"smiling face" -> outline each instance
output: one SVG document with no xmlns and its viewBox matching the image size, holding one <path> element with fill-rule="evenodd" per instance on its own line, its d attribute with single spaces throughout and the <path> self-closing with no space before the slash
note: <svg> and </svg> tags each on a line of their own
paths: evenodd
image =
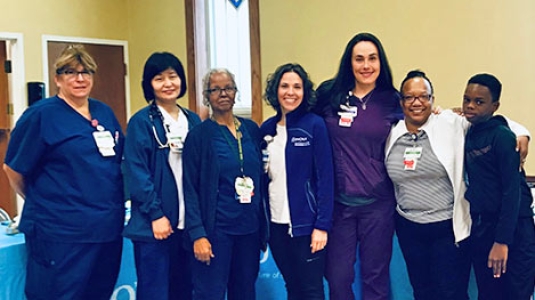
<svg viewBox="0 0 535 300">
<path fill-rule="evenodd" d="M 69 72 L 58 74 L 54 77 L 56 85 L 58 88 L 58 93 L 59 97 L 63 99 L 76 100 L 84 100 L 88 99 L 93 85 L 93 73 L 88 71 L 79 63 L 75 68 L 69 69 L 64 70 Z"/>
<path fill-rule="evenodd" d="M 356 44 L 353 48 L 352 55 L 352 68 L 355 79 L 357 85 L 368 86 L 375 86 L 378 77 L 380 73 L 380 60 L 377 47 L 373 43 L 369 41 L 361 41 Z"/>
<path fill-rule="evenodd" d="M 463 113 L 466 118 L 470 123 L 475 124 L 481 123 L 486 121 L 492 117 L 494 113 L 499 107 L 499 101 L 493 102 L 492 99 L 492 95 L 488 87 L 478 84 L 471 83 L 473 84 L 468 84 L 465 90 L 463 100 Z"/>
<path fill-rule="evenodd" d="M 160 73 L 152 78 L 151 83 L 154 93 L 156 103 L 161 104 L 170 103 L 168 102 L 174 103 L 177 99 L 179 95 L 181 88 L 181 79 L 173 68 L 169 68 L 164 71 Z"/>
<path fill-rule="evenodd" d="M 278 94 L 278 100 L 283 114 L 286 114 L 296 109 L 302 103 L 303 99 L 304 92 L 303 85 L 303 81 L 297 73 L 293 72 L 286 72 L 281 78 L 278 87 L 277 96 Z"/>
<path fill-rule="evenodd" d="M 433 99 L 431 87 L 428 81 L 421 77 L 415 77 L 408 80 L 403 84 L 401 105 L 405 116 L 405 120 L 408 130 L 417 130 L 424 124 L 426 123 L 432 112 Z"/>
<path fill-rule="evenodd" d="M 231 112 L 233 108 L 235 101 L 236 91 L 236 87 L 231 77 L 226 73 L 215 73 L 210 76 L 209 90 L 218 90 L 211 92 L 206 92 L 210 106 L 214 114 L 221 114 Z"/>
</svg>

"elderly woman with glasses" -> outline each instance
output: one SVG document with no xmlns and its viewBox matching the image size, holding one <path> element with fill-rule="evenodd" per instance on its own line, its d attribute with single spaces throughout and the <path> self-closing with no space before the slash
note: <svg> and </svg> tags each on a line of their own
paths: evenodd
<svg viewBox="0 0 535 300">
<path fill-rule="evenodd" d="M 129 121 L 125 146 L 126 181 L 128 185 L 132 204 L 131 218 L 124 231 L 124 235 L 133 241 L 137 278 L 136 300 L 154 299 L 155 295 L 160 299 L 192 299 L 192 290 L 190 264 L 190 253 L 183 248 L 185 221 L 185 210 L 182 180 L 182 153 L 183 143 L 190 129 L 201 122 L 199 117 L 194 113 L 178 105 L 176 101 L 186 93 L 186 79 L 184 69 L 179 59 L 169 52 L 158 52 L 152 54 L 145 63 L 142 84 L 144 95 L 149 105 L 137 112 Z"/>
<path fill-rule="evenodd" d="M 253 121 L 236 116 L 233 111 L 237 90 L 234 75 L 225 69 L 213 69 L 206 74 L 203 81 L 204 104 L 211 108 L 212 114 L 210 118 L 191 130 L 184 145 L 184 186 L 186 206 L 186 231 L 192 244 L 194 255 L 192 270 L 195 299 L 202 300 L 224 299 L 226 293 L 227 299 L 255 299 L 255 284 L 259 269 L 260 249 L 265 246 L 267 220 L 261 199 L 261 185 L 262 163 L 260 147 L 261 138 L 259 128 Z"/>
<path fill-rule="evenodd" d="M 111 108 L 105 104 L 89 97 L 93 84 L 93 76 L 98 66 L 82 46 L 68 46 L 55 62 L 56 75 L 54 79 L 58 89 L 58 95 L 40 101 L 28 108 L 16 123 L 6 155 L 4 167 L 12 187 L 26 200 L 19 228 L 25 235 L 28 257 L 25 291 L 27 299 L 110 299 L 120 268 L 122 245 L 121 233 L 124 221 L 123 184 L 121 169 L 123 146 L 123 136 L 121 128 Z"/>
</svg>

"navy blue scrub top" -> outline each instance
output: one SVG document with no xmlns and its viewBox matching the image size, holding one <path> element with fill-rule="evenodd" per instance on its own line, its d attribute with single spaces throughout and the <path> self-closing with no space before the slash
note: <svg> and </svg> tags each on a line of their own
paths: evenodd
<svg viewBox="0 0 535 300">
<path fill-rule="evenodd" d="M 92 122 L 77 112 L 59 97 L 55 96 L 38 102 L 27 109 L 18 121 L 11 135 L 11 139 L 4 162 L 24 177 L 26 198 L 19 229 L 26 234 L 45 240 L 72 242 L 103 242 L 112 241 L 119 237 L 123 227 L 124 211 L 124 200 L 121 164 L 124 140 L 121 128 L 110 107 L 96 100 L 89 99 L 89 109 L 93 120 L 110 132 L 115 139 L 114 156 L 102 157 L 92 135 L 97 130 Z"/>
<path fill-rule="evenodd" d="M 216 217 L 216 226 L 217 230 L 228 234 L 239 235 L 254 233 L 259 229 L 259 224 L 260 194 L 259 190 L 260 184 L 260 176 L 259 172 L 261 169 L 258 151 L 249 134 L 245 129 L 245 126 L 241 126 L 242 134 L 242 143 L 244 163 L 243 164 L 245 175 L 253 178 L 254 188 L 254 195 L 251 203 L 247 204 L 240 203 L 236 197 L 235 184 L 236 177 L 241 177 L 240 162 L 238 154 L 238 142 L 225 125 L 219 125 L 219 129 L 216 133 L 213 143 L 217 153 L 220 172 Z"/>
</svg>

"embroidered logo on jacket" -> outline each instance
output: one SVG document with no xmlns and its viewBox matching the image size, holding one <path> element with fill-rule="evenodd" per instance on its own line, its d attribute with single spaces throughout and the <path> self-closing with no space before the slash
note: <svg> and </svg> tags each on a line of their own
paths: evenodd
<svg viewBox="0 0 535 300">
<path fill-rule="evenodd" d="M 467 159 L 470 161 L 476 158 L 477 157 L 484 155 L 492 150 L 492 145 L 489 145 L 483 148 L 470 150 L 466 155 L 467 155 Z"/>
<path fill-rule="evenodd" d="M 292 137 L 291 142 L 295 147 L 299 147 L 310 146 L 310 142 L 308 137 Z"/>
</svg>

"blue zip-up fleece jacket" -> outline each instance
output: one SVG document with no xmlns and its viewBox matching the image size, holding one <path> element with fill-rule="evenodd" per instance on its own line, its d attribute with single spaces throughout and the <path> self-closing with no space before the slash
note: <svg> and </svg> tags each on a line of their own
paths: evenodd
<svg viewBox="0 0 535 300">
<path fill-rule="evenodd" d="M 173 228 L 177 227 L 179 214 L 177 184 L 168 161 L 170 148 L 160 148 L 154 134 L 153 127 L 161 143 L 166 144 L 167 140 L 162 121 L 158 114 L 153 110 L 158 108 L 151 104 L 137 112 L 129 121 L 127 131 L 124 154 L 125 180 L 131 201 L 131 218 L 123 232 L 124 236 L 136 241 L 156 241 L 152 229 L 152 221 L 167 216 Z M 189 130 L 201 122 L 199 117 L 191 111 L 181 108 L 182 112 L 187 116 Z"/>
<path fill-rule="evenodd" d="M 217 152 L 213 146 L 214 135 L 220 130 L 218 124 L 211 120 L 206 120 L 189 133 L 184 146 L 183 155 L 185 206 L 186 204 L 186 232 L 191 243 L 202 237 L 208 237 L 213 233 L 216 226 L 217 201 L 218 197 L 220 172 Z M 264 251 L 267 247 L 268 232 L 267 223 L 267 216 L 263 201 L 260 201 L 260 208 L 258 212 L 259 224 L 259 233 L 260 237 L 259 246 Z M 260 144 L 261 138 L 258 125 L 250 120 L 238 117 L 239 121 L 251 137 L 256 144 L 258 155 L 258 160 L 261 161 L 261 157 Z M 261 197 L 262 193 L 262 186 L 259 185 L 260 192 L 252 197 Z M 262 172 L 261 168 L 258 172 Z"/>
<path fill-rule="evenodd" d="M 314 229 L 329 231 L 332 224 L 332 217 L 334 192 L 332 150 L 326 126 L 322 118 L 314 114 L 306 112 L 305 107 L 300 107 L 286 115 L 287 144 L 285 149 L 287 184 L 292 236 L 299 236 L 310 235 Z M 280 113 L 262 123 L 261 130 L 262 136 L 276 136 L 276 124 L 282 119 Z M 265 194 L 264 198 L 268 199 L 267 187 L 269 182 L 268 174 L 264 174 Z M 266 201 L 267 210 L 269 214 L 269 201 Z M 267 146 L 265 140 L 262 144 L 264 150 Z"/>
</svg>

